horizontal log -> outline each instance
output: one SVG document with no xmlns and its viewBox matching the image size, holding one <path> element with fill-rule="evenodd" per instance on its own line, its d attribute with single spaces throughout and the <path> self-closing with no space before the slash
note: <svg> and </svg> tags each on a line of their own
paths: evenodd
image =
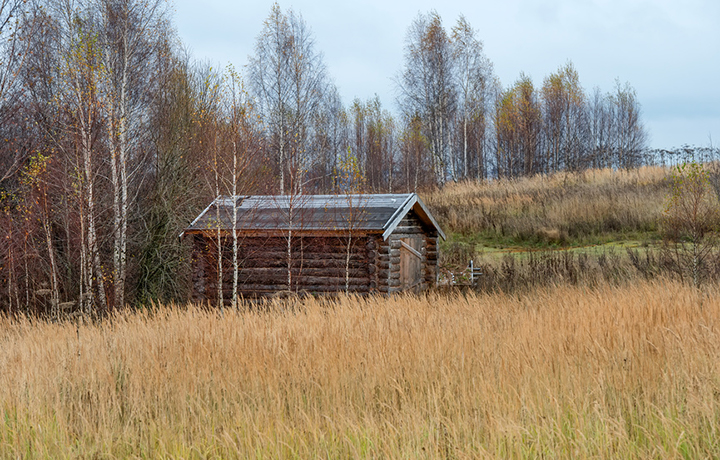
<svg viewBox="0 0 720 460">
<path fill-rule="evenodd" d="M 345 272 L 346 270 L 355 271 L 362 271 L 367 273 L 369 264 L 365 263 L 355 263 L 351 262 L 349 265 L 344 264 L 330 265 L 308 264 L 292 264 L 289 271 L 287 265 L 283 264 L 274 265 L 266 264 L 259 266 L 250 266 L 246 265 L 242 266 L 238 269 L 238 273 L 259 273 L 267 271 L 274 272 L 286 272 L 291 271 L 292 273 L 311 272 L 320 271 Z M 233 276 L 233 268 L 232 267 L 225 267 L 223 271 L 224 276 Z M 208 278 L 217 277 L 217 272 L 209 274 Z"/>
<path fill-rule="evenodd" d="M 347 248 L 337 248 L 337 250 L 315 250 L 318 248 L 313 248 L 313 250 L 294 248 L 290 253 L 292 258 L 312 260 L 337 259 L 343 259 L 348 256 Z M 247 252 L 241 252 L 238 258 L 242 260 L 273 259 L 281 259 L 286 260 L 288 253 L 287 248 L 283 251 L 272 251 L 274 250 Z M 353 248 L 350 252 L 351 257 L 366 257 L 368 252 L 364 248 L 360 249 Z M 225 259 L 232 260 L 232 251 L 226 255 Z M 214 256 L 213 260 L 217 260 Z"/>
<path fill-rule="evenodd" d="M 274 294 L 288 291 L 285 285 L 279 285 L 273 286 L 272 285 L 246 285 L 239 289 L 238 293 L 244 296 L 250 297 L 259 294 Z M 316 289 L 299 288 L 298 292 L 307 292 L 311 293 L 316 292 L 345 292 L 345 284 L 341 286 L 321 286 Z M 351 292 L 369 292 L 370 290 L 369 286 L 365 285 L 350 285 L 348 289 Z M 229 292 L 229 296 L 223 296 L 226 298 L 231 298 L 231 292 Z"/>
<path fill-rule="evenodd" d="M 345 285 L 345 278 L 339 279 L 335 277 L 305 276 L 301 276 L 296 278 L 293 282 L 303 286 L 315 286 L 338 285 L 340 284 Z M 348 282 L 352 285 L 368 285 L 370 281 L 369 277 L 351 277 Z"/>
<path fill-rule="evenodd" d="M 418 223 L 420 222 L 418 218 L 414 215 L 413 214 L 409 214 L 405 216 L 404 216 L 402 220 L 401 219 L 400 224 L 413 223 Z"/>
<path fill-rule="evenodd" d="M 393 233 L 393 237 L 416 237 L 419 235 L 425 235 L 425 231 L 421 227 L 405 226 L 398 226 Z"/>
<path fill-rule="evenodd" d="M 301 267 L 312 268 L 344 268 L 347 266 L 351 268 L 362 268 L 368 265 L 368 259 L 350 258 L 350 260 L 345 259 L 323 260 L 291 259 L 290 265 L 294 270 Z M 264 260 L 243 260 L 239 261 L 238 265 L 240 269 L 269 268 L 283 268 L 287 269 L 288 265 L 287 259 L 281 260 L 274 259 Z M 233 264 L 231 260 L 224 264 L 224 270 L 233 271 Z"/>
<path fill-rule="evenodd" d="M 324 285 L 333 284 L 345 284 L 345 276 L 307 276 L 301 275 L 292 277 L 292 284 L 306 286 L 310 284 L 320 283 Z M 276 285 L 282 285 L 287 284 L 287 276 L 274 276 L 270 277 L 252 276 L 238 280 L 238 286 L 259 284 Z M 366 284 L 370 282 L 370 276 L 355 276 L 357 277 L 350 277 L 350 283 Z M 232 288 L 232 280 L 228 279 L 223 282 L 223 288 Z M 215 290 L 217 283 L 207 284 L 209 290 Z"/>
<path fill-rule="evenodd" d="M 307 290 L 309 291 L 334 287 L 345 287 L 345 279 L 318 277 L 302 277 L 294 279 L 292 283 L 293 289 Z M 263 282 L 259 279 L 249 283 L 240 283 L 238 286 L 238 291 L 250 291 L 261 290 L 276 291 L 287 290 L 287 283 L 277 282 Z M 356 289 L 363 287 L 369 288 L 370 284 L 370 280 L 366 278 L 350 278 L 348 285 Z M 232 283 L 224 283 L 223 288 L 224 296 L 228 295 L 232 296 Z M 207 290 L 209 297 L 216 297 L 217 293 L 217 287 L 212 285 L 212 288 Z"/>
<path fill-rule="evenodd" d="M 302 265 L 292 265 L 290 272 L 294 273 L 309 272 L 314 273 L 318 270 L 323 270 L 336 273 L 341 272 L 345 273 L 346 265 L 338 266 L 324 266 Z M 261 273 L 265 271 L 274 271 L 288 273 L 288 267 L 281 264 L 277 266 L 270 266 L 266 265 L 256 267 L 246 266 L 238 270 L 239 273 L 246 274 Z M 363 264 L 359 265 L 353 264 L 346 268 L 352 271 L 359 270 L 367 273 L 368 269 L 368 264 Z M 229 269 L 223 271 L 223 276 L 228 277 L 233 277 L 233 269 Z M 209 278 L 217 277 L 217 274 L 212 274 Z"/>
<path fill-rule="evenodd" d="M 348 265 L 346 259 L 324 260 L 317 260 L 295 259 L 291 260 L 291 266 L 295 269 L 302 267 L 313 268 L 344 268 L 348 266 L 351 268 L 360 268 L 368 265 L 368 260 L 351 258 Z M 287 260 L 244 260 L 240 261 L 240 268 L 246 268 L 250 269 L 257 268 L 287 268 Z M 224 267 L 228 270 L 232 270 L 232 262 L 230 262 Z"/>
<path fill-rule="evenodd" d="M 333 277 L 305 276 L 292 277 L 292 283 L 293 287 L 297 286 L 303 289 L 309 289 L 314 286 L 345 285 L 345 278 Z M 247 286 L 254 286 L 258 285 L 269 286 L 273 288 L 280 286 L 286 286 L 287 278 L 283 279 L 269 279 L 265 280 L 256 278 L 245 280 L 239 284 L 239 289 L 247 289 Z M 352 285 L 369 285 L 370 281 L 369 277 L 351 277 L 348 282 Z M 217 284 L 209 282 L 207 292 L 217 292 Z M 223 290 L 232 290 L 232 282 L 223 284 Z"/>
<path fill-rule="evenodd" d="M 238 292 L 246 296 L 248 293 L 261 292 L 263 291 L 268 292 L 272 292 L 287 291 L 287 284 L 277 284 L 273 285 L 269 284 L 244 284 L 238 288 Z M 224 291 L 224 293 L 229 291 Z"/>
<path fill-rule="evenodd" d="M 400 271 L 398 270 L 381 270 L 377 273 L 379 278 L 388 279 L 399 279 L 400 277 Z"/>
<path fill-rule="evenodd" d="M 294 250 L 290 252 L 291 258 L 297 259 L 314 260 L 330 260 L 345 259 L 348 253 L 346 250 L 332 251 L 308 251 Z M 239 254 L 238 260 L 260 260 L 267 259 L 286 260 L 288 255 L 288 251 L 276 252 L 269 251 L 267 252 L 259 252 L 251 254 Z M 351 258 L 363 258 L 367 257 L 367 251 L 350 251 Z M 227 260 L 232 260 L 232 255 L 228 253 L 228 257 L 223 258 Z"/>
<path fill-rule="evenodd" d="M 390 257 L 399 257 L 400 255 L 400 250 L 399 248 L 397 249 L 392 249 L 390 252 Z"/>
<path fill-rule="evenodd" d="M 292 270 L 293 274 L 300 274 L 308 276 L 341 276 L 344 278 L 347 271 L 352 276 L 366 276 L 369 271 L 365 268 L 354 268 L 346 269 L 345 267 L 331 268 L 312 268 L 306 267 L 301 270 Z M 283 275 L 287 276 L 287 268 L 244 268 L 239 270 L 239 277 L 250 276 L 266 276 Z"/>
<path fill-rule="evenodd" d="M 316 289 L 302 289 L 302 291 L 307 292 L 312 294 L 317 293 L 317 294 L 326 293 L 344 293 L 346 290 L 345 284 L 341 286 L 322 286 Z M 348 287 L 347 291 L 351 293 L 369 293 L 371 290 L 367 285 L 353 286 L 352 285 Z"/>
</svg>

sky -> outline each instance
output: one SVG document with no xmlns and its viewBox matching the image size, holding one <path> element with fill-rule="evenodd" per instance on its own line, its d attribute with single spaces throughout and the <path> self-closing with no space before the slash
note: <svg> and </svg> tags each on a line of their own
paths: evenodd
<svg viewBox="0 0 720 460">
<path fill-rule="evenodd" d="M 684 144 L 720 147 L 720 2 L 716 0 L 487 0 L 466 1 L 448 0 L 372 0 L 362 1 L 293 0 L 278 2 L 282 10 L 299 12 L 310 27 L 316 40 L 316 51 L 323 53 L 329 75 L 337 86 L 346 105 L 356 98 L 366 100 L 378 95 L 384 107 L 396 113 L 396 78 L 402 70 L 406 31 L 418 14 L 436 10 L 448 32 L 462 13 L 474 28 L 503 86 L 510 87 L 522 73 L 531 77 L 536 87 L 542 86 L 543 79 L 571 60 L 579 74 L 580 81 L 588 94 L 597 86 L 603 93 L 613 91 L 618 80 L 634 87 L 641 105 L 651 148 L 673 148 Z M 274 2 L 269 0 L 238 1 L 227 0 L 174 0 L 173 15 L 179 38 L 193 57 L 220 69 L 230 64 L 242 72 Z"/>
</svg>

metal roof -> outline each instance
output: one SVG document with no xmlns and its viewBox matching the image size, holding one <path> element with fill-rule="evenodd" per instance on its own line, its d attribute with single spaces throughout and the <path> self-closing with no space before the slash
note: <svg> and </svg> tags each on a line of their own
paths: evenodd
<svg viewBox="0 0 720 460">
<path fill-rule="evenodd" d="M 240 231 L 286 231 L 290 230 L 307 232 L 318 231 L 359 231 L 382 232 L 385 240 L 410 210 L 414 210 L 421 221 L 427 226 L 436 229 L 441 237 L 445 240 L 445 235 L 420 198 L 415 193 L 405 194 L 314 195 L 242 196 L 219 196 L 197 217 L 183 233 L 212 230 L 232 230 L 233 204 L 237 210 L 236 229 Z"/>
</svg>

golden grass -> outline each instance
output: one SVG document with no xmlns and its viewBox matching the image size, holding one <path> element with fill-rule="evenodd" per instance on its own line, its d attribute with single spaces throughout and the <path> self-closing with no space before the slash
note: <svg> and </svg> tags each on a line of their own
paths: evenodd
<svg viewBox="0 0 720 460">
<path fill-rule="evenodd" d="M 0 457 L 57 458 L 85 457 L 280 458 L 463 458 L 496 457 L 622 458 L 717 457 L 720 453 L 720 297 L 714 287 L 703 293 L 673 281 L 654 281 L 619 287 L 539 289 L 525 295 L 431 294 L 421 297 L 314 299 L 275 302 L 265 312 L 225 313 L 194 308 L 161 308 L 152 313 L 124 313 L 97 325 L 52 324 L 36 320 L 0 320 Z"/>
<path fill-rule="evenodd" d="M 450 184 L 439 190 L 423 196 L 424 201 L 428 204 L 446 232 L 466 234 L 483 233 L 487 236 L 495 236 L 550 243 L 562 243 L 567 240 L 582 240 L 590 236 L 626 232 L 652 232 L 657 230 L 657 221 L 662 211 L 669 189 L 667 179 L 670 172 L 668 168 L 647 166 L 634 170 L 591 170 L 580 173 L 559 173 L 549 176 L 536 176 L 510 180 L 499 180 Z"/>
</svg>

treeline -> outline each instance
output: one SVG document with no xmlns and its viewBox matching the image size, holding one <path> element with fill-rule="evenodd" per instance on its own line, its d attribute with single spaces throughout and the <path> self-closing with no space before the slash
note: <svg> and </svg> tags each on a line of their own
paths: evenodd
<svg viewBox="0 0 720 460">
<path fill-rule="evenodd" d="M 630 86 L 618 84 L 611 93 L 585 92 L 571 63 L 566 64 L 537 88 L 526 75 L 505 90 L 494 74 L 477 33 L 463 17 L 448 31 L 436 13 L 416 17 L 407 33 L 404 65 L 397 77 L 399 111 L 394 115 L 377 97 L 344 105 L 315 44 L 312 32 L 300 14 L 273 6 L 243 71 L 212 69 L 189 58 L 176 36 L 165 0 L 11 0 L 0 3 L 0 307 L 7 312 L 38 312 L 56 315 L 61 311 L 106 312 L 123 305 L 186 299 L 189 249 L 177 240 L 180 232 L 218 194 L 337 193 L 350 186 L 370 192 L 404 192 L 440 186 L 449 181 L 517 176 L 594 167 L 632 167 L 643 163 L 646 137 L 636 94 Z M 349 185 L 348 178 L 361 178 Z"/>
<path fill-rule="evenodd" d="M 443 184 L 446 180 L 483 179 L 491 177 L 511 177 L 599 167 L 632 168 L 642 164 L 647 138 L 641 118 L 641 108 L 634 90 L 629 84 L 621 85 L 619 80 L 612 92 L 604 94 L 597 87 L 589 96 L 582 87 L 577 72 L 570 62 L 543 80 L 542 87 L 536 88 L 529 76 L 523 75 L 506 90 L 493 74 L 491 62 L 485 57 L 476 33 L 462 16 L 449 33 L 443 28 L 441 19 L 435 12 L 426 16 L 420 15 L 411 25 L 406 41 L 405 66 L 400 79 L 404 147 L 408 149 L 409 140 L 415 140 L 416 157 L 432 175 L 412 184 Z"/>
</svg>

